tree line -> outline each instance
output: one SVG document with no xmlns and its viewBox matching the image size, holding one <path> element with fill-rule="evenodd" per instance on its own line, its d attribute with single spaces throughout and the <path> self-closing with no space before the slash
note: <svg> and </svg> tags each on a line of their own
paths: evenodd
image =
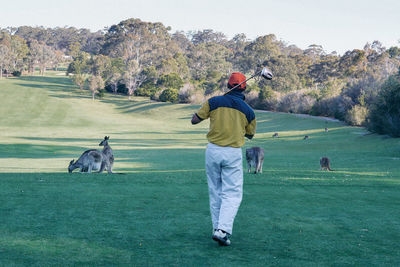
<svg viewBox="0 0 400 267">
<path fill-rule="evenodd" d="M 400 137 L 400 109 L 395 101 L 382 102 L 389 94 L 392 99 L 399 99 L 399 85 L 400 47 L 386 48 L 378 41 L 366 44 L 363 49 L 352 49 L 339 56 L 336 52 L 327 53 L 322 46 L 313 44 L 306 49 L 301 49 L 293 45 L 289 45 L 272 34 L 262 36 L 250 41 L 243 32 L 229 39 L 222 33 L 209 29 L 187 32 L 178 31 L 171 34 L 171 28 L 160 23 L 146 22 L 133 18 L 111 26 L 104 30 L 93 33 L 86 29 L 77 29 L 73 27 L 55 28 L 33 27 L 28 26 L 0 29 L 0 76 L 28 74 L 38 68 L 42 75 L 47 68 L 57 68 L 63 64 L 67 64 L 67 73 L 82 90 L 89 89 L 94 99 L 96 95 L 101 96 L 105 91 L 133 96 L 147 96 L 155 100 L 185 103 L 200 103 L 224 90 L 231 71 L 240 71 L 250 76 L 263 66 L 268 66 L 273 72 L 275 76 L 272 81 L 254 80 L 249 84 L 246 93 L 247 102 L 253 107 L 259 109 L 334 117 L 353 125 L 367 126 L 371 130 Z"/>
</svg>

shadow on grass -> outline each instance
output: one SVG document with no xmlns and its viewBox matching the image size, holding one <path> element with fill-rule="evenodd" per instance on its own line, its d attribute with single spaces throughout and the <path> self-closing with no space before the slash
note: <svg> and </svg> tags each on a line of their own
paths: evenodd
<svg viewBox="0 0 400 267">
<path fill-rule="evenodd" d="M 121 106 L 117 108 L 117 110 L 121 110 L 123 113 L 140 112 L 145 112 L 150 111 L 167 105 L 169 104 L 163 103 L 156 103 L 146 102 L 148 103 L 138 102 L 140 103 L 121 105 Z"/>
<path fill-rule="evenodd" d="M 50 91 L 54 90 L 58 90 L 62 89 L 69 88 L 69 86 L 61 85 L 58 84 L 56 85 L 53 84 L 49 86 L 50 85 L 42 84 L 44 85 L 35 84 L 19 83 L 15 84 L 22 87 L 35 88 L 43 88 L 50 89 Z"/>
<path fill-rule="evenodd" d="M 67 86 L 73 86 L 72 82 L 70 78 L 65 76 L 66 77 L 61 76 L 57 77 L 45 76 L 23 76 L 18 78 L 20 79 L 18 80 L 36 82 L 42 83 L 46 83 L 50 84 L 59 85 L 61 84 Z"/>
<path fill-rule="evenodd" d="M 23 144 L 0 144 L 0 158 L 47 158 L 51 157 L 56 158 L 62 157 L 69 156 L 69 157 L 75 154 L 79 151 L 83 151 L 84 148 L 77 146 L 71 146 L 49 145 L 45 145 Z"/>
<path fill-rule="evenodd" d="M 191 143 L 191 139 L 186 142 L 179 139 L 156 139 L 132 140 L 116 139 L 109 143 L 114 151 L 115 162 L 120 164 L 120 169 L 127 171 L 136 171 L 140 170 L 145 171 L 186 170 L 190 170 L 190 166 L 204 166 L 198 163 L 203 159 L 204 148 L 187 148 Z M 96 149 L 101 150 L 102 146 L 98 146 L 101 139 L 84 139 L 88 142 L 88 146 L 69 145 L 83 140 L 72 138 L 40 138 L 22 137 L 23 139 L 54 142 L 58 144 L 45 145 L 35 144 L 0 144 L 0 158 L 4 159 L 13 158 L 39 160 L 48 160 L 66 158 L 77 158 L 85 151 L 89 149 Z M 62 141 L 66 145 L 59 145 Z M 178 147 L 171 147 L 171 143 L 173 145 Z M 132 162 L 132 167 L 128 165 Z"/>
<path fill-rule="evenodd" d="M 110 146 L 116 145 L 120 145 L 149 147 L 153 147 L 157 148 L 160 146 L 166 146 L 186 144 L 193 144 L 193 138 L 188 139 L 166 138 L 142 139 L 114 139 L 110 136 L 109 142 Z M 95 138 L 90 139 L 86 138 L 80 139 L 82 138 L 56 138 L 34 137 L 19 137 L 20 139 L 37 141 L 58 142 L 70 143 L 79 142 L 88 142 L 88 146 L 92 147 L 99 144 L 104 138 L 93 139 Z M 68 147 L 66 146 L 57 146 L 60 147 Z M 180 135 L 184 133 L 178 133 Z M 19 145 L 18 143 L 14 145 Z"/>
<path fill-rule="evenodd" d="M 102 142 L 102 138 L 94 139 L 96 138 L 63 138 L 37 137 L 19 137 L 17 138 L 27 140 L 42 141 L 61 142 L 96 142 L 96 140 L 100 142 L 101 140 Z"/>
</svg>

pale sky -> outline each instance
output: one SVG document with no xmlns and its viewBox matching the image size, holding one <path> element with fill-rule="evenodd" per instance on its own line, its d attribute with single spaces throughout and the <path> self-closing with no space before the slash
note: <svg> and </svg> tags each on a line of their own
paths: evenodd
<svg viewBox="0 0 400 267">
<path fill-rule="evenodd" d="M 312 44 L 319 44 L 328 52 L 336 51 L 340 54 L 355 48 L 362 49 L 367 42 L 380 41 L 387 47 L 394 46 L 400 46 L 400 0 L 263 0 L 196 0 L 65 0 L 61 1 L 53 0 L 16 0 L 12 1 L 0 0 L 0 27 L 29 25 L 34 26 L 56 27 L 71 26 L 79 28 L 87 28 L 93 31 L 101 30 L 128 18 L 137 18 L 149 22 L 160 22 L 173 28 L 171 32 L 210 29 L 225 33 L 229 39 L 239 33 L 244 33 L 253 41 L 256 37 L 272 33 L 288 44 L 293 44 L 303 49 Z"/>
</svg>

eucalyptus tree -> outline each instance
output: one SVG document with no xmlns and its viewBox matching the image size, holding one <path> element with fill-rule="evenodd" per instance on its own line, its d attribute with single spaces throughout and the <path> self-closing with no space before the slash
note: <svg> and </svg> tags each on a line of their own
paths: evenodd
<svg viewBox="0 0 400 267">
<path fill-rule="evenodd" d="M 146 78 L 142 71 L 147 67 L 158 64 L 165 58 L 174 56 L 174 50 L 178 50 L 178 46 L 174 46 L 168 31 L 171 29 L 160 23 L 156 23 L 144 22 L 139 19 L 131 19 L 125 20 L 116 25 L 110 27 L 105 35 L 105 41 L 103 46 L 102 53 L 114 58 L 122 57 L 125 67 L 122 77 L 128 91 L 129 98 L 135 92 L 140 85 L 144 82 Z"/>
<path fill-rule="evenodd" d="M 3 76 L 3 74 L 4 70 L 8 68 L 10 61 L 10 51 L 8 47 L 8 46 L 5 45 L 0 43 L 0 80 Z"/>
<path fill-rule="evenodd" d="M 103 89 L 104 87 L 104 82 L 103 78 L 99 75 L 93 75 L 88 79 L 89 83 L 89 88 L 92 93 L 92 99 L 94 102 L 95 96 L 95 94 L 99 92 L 99 89 Z"/>
<path fill-rule="evenodd" d="M 207 80 L 209 74 L 215 72 L 223 74 L 229 74 L 232 70 L 232 64 L 227 60 L 232 57 L 232 53 L 229 49 L 222 45 L 215 43 L 201 43 L 191 47 L 187 55 L 188 59 L 188 65 L 191 72 L 192 78 L 196 80 Z"/>
<path fill-rule="evenodd" d="M 322 54 L 324 55 L 319 55 L 319 60 L 313 64 L 309 67 L 309 76 L 313 81 L 316 84 L 322 84 L 330 80 L 330 78 L 338 77 L 340 74 L 339 66 L 339 62 L 340 58 L 335 54 Z"/>
<path fill-rule="evenodd" d="M 0 53 L 0 66 L 1 70 L 0 71 L 2 76 L 3 71 L 6 70 L 7 75 L 12 72 L 17 71 L 22 71 L 24 64 L 24 59 L 26 59 L 28 51 L 28 48 L 25 40 L 15 35 L 10 35 L 8 32 L 4 31 L 0 33 L 0 44 L 2 47 Z"/>
<path fill-rule="evenodd" d="M 118 90 L 118 86 L 122 78 L 122 77 L 124 70 L 124 66 L 122 58 L 110 58 L 110 62 L 111 64 L 109 68 L 107 68 L 103 74 L 103 77 L 107 83 L 111 86 L 112 91 L 116 94 Z"/>
<path fill-rule="evenodd" d="M 287 92 L 299 90 L 303 88 L 300 78 L 297 73 L 297 68 L 294 59 L 283 54 L 276 56 L 270 56 L 268 60 L 264 61 L 263 65 L 264 64 L 270 68 L 274 74 L 274 78 L 266 84 L 264 80 L 260 80 L 259 87 L 262 88 L 266 86 L 270 86 L 274 91 L 283 92 Z"/>
<path fill-rule="evenodd" d="M 215 32 L 214 30 L 210 29 L 205 29 L 201 31 L 192 32 L 190 33 L 191 37 L 191 42 L 196 45 L 203 43 L 215 43 L 223 45 L 227 42 L 227 40 L 226 35 L 221 32 Z"/>
<path fill-rule="evenodd" d="M 171 35 L 172 41 L 173 41 L 178 45 L 181 50 L 181 53 L 184 53 L 192 44 L 187 35 L 182 31 L 178 31 Z"/>
<path fill-rule="evenodd" d="M 33 64 L 37 64 L 39 67 L 40 75 L 44 75 L 46 68 L 51 66 L 51 65 L 54 60 L 55 54 L 55 50 L 51 47 L 47 45 L 44 43 L 39 43 L 38 41 L 34 40 L 30 42 L 30 53 Z"/>
<path fill-rule="evenodd" d="M 242 60 L 243 62 L 243 58 L 245 55 L 244 50 L 246 46 L 250 43 L 250 41 L 243 32 L 240 34 L 236 34 L 232 39 L 227 42 L 225 46 L 232 52 L 232 57 L 227 60 L 232 63 L 234 70 L 237 70 L 244 71 L 242 66 L 241 65 Z"/>
<path fill-rule="evenodd" d="M 239 63 L 242 68 L 242 71 L 246 73 L 253 73 L 257 71 L 260 67 L 271 59 L 271 58 L 276 57 L 282 54 L 282 49 L 284 48 L 284 44 L 280 41 L 277 40 L 275 35 L 270 34 L 268 35 L 260 36 L 253 41 L 248 44 L 244 49 L 243 58 Z"/>
<path fill-rule="evenodd" d="M 11 63 L 11 69 L 14 71 L 19 71 L 21 72 L 24 66 L 24 59 L 25 61 L 29 52 L 29 49 L 25 40 L 19 36 L 13 35 L 11 37 L 11 45 L 10 47 L 11 59 L 10 65 Z"/>
<path fill-rule="evenodd" d="M 364 50 L 354 49 L 355 50 L 348 51 L 341 57 L 339 63 L 339 67 L 341 72 L 340 74 L 348 78 L 358 78 L 364 74 L 367 68 L 367 66 L 368 60 L 366 56 L 366 52 Z"/>
<path fill-rule="evenodd" d="M 81 90 L 83 90 L 87 79 L 90 72 L 90 55 L 87 53 L 82 51 L 78 51 L 75 55 L 74 59 L 69 65 L 67 71 L 67 75 L 71 73 L 72 75 L 73 73 L 72 79 L 75 84 L 78 85 Z"/>
</svg>

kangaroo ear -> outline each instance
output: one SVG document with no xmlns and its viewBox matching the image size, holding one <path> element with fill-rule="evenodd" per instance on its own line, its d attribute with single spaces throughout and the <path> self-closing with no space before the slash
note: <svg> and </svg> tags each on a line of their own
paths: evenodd
<svg viewBox="0 0 400 267">
<path fill-rule="evenodd" d="M 70 161 L 70 164 L 73 164 L 74 163 L 74 159 Z"/>
<path fill-rule="evenodd" d="M 105 135 L 104 140 L 107 140 L 107 136 L 106 137 Z"/>
<path fill-rule="evenodd" d="M 109 136 L 106 136 L 106 140 L 110 139 L 109 138 Z"/>
</svg>

